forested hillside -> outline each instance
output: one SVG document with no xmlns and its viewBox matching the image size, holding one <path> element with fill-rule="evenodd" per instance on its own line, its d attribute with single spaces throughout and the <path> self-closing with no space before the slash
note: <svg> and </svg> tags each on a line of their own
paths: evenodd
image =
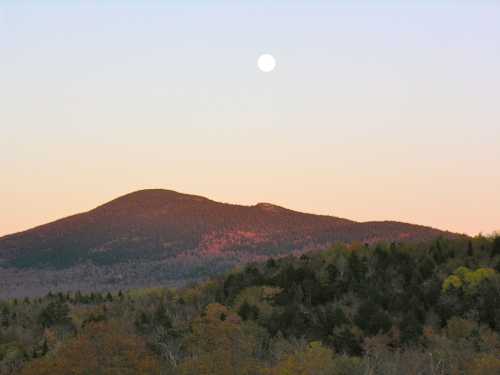
<svg viewBox="0 0 500 375">
<path fill-rule="evenodd" d="M 93 291 L 103 289 L 115 290 L 163 285 L 177 286 L 193 280 L 199 280 L 231 269 L 243 263 L 313 250 L 322 250 L 336 243 L 391 241 L 418 241 L 429 240 L 439 236 L 455 238 L 459 235 L 428 227 L 391 221 L 361 223 L 331 216 L 307 214 L 266 203 L 249 206 L 221 203 L 199 196 L 158 189 L 151 189 L 130 193 L 82 214 L 75 215 L 19 233 L 0 238 L 0 289 L 0 298 L 44 295 L 50 290 L 64 292 L 74 290 Z"/>
<path fill-rule="evenodd" d="M 392 375 L 443 374 L 492 375 L 500 373 L 500 238 L 480 237 L 470 239 L 440 239 L 423 243 L 394 243 L 338 245 L 325 251 L 281 258 L 247 265 L 224 276 L 180 289 L 161 288 L 86 294 L 76 291 L 69 293 L 51 293 L 42 298 L 0 301 L 0 373 L 30 375 L 86 374 L 273 375 Z"/>
</svg>

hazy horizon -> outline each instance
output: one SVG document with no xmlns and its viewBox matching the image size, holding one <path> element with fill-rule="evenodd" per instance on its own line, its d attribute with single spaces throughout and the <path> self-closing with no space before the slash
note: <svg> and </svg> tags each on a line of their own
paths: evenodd
<svg viewBox="0 0 500 375">
<path fill-rule="evenodd" d="M 358 221 L 397 220 L 468 234 L 487 233 L 500 229 L 500 94 L 500 5 L 485 0 L 468 4 L 452 0 L 408 6 L 399 1 L 348 2 L 303 1 L 267 3 L 243 1 L 237 4 L 215 1 L 164 4 L 147 0 L 138 5 L 112 2 L 8 1 L 0 3 L 0 237 L 87 210 L 125 194 L 145 188 L 162 188 L 203 196 L 222 202 L 250 205 L 265 201 L 299 211 L 342 217 Z M 275 72 L 264 74 L 255 67 L 261 53 L 272 53 L 278 62 Z"/>
</svg>

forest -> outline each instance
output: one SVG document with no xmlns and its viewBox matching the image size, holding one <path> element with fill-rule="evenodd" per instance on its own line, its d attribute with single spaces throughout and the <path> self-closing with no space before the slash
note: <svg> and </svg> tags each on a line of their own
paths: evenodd
<svg viewBox="0 0 500 375">
<path fill-rule="evenodd" d="M 51 293 L 39 298 L 12 299 L 0 301 L 0 375 L 131 375 L 135 374 L 194 375 L 386 375 L 448 374 L 487 375 L 500 374 L 500 236 L 480 236 L 472 238 L 438 239 L 418 243 L 340 244 L 323 251 L 269 259 L 263 262 L 247 264 L 223 275 L 181 288 L 161 287 L 118 291 Z"/>
</svg>

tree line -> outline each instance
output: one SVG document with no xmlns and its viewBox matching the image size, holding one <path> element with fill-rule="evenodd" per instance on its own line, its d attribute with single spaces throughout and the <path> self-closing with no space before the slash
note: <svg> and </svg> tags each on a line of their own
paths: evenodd
<svg viewBox="0 0 500 375">
<path fill-rule="evenodd" d="M 270 375 L 467 374 L 500 374 L 500 237 L 479 237 L 452 239 L 441 238 L 425 243 L 394 243 L 337 245 L 327 250 L 249 264 L 224 275 L 179 289 L 162 288 L 96 293 L 50 293 L 41 298 L 0 301 L 0 373 L 29 375 L 90 374 Z"/>
</svg>

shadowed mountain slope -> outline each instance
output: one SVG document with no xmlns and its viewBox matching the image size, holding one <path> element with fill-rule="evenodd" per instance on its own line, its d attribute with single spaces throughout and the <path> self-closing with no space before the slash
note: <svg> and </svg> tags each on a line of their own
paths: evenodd
<svg viewBox="0 0 500 375">
<path fill-rule="evenodd" d="M 216 202 L 203 197 L 156 189 L 139 191 L 123 196 L 90 211 L 69 217 L 22 232 L 0 238 L 0 264 L 4 269 L 31 270 L 63 270 L 88 264 L 94 267 L 108 267 L 115 271 L 116 267 L 141 269 L 144 264 L 155 265 L 155 270 L 151 271 L 149 265 L 144 272 L 155 273 L 161 279 L 182 279 L 214 272 L 242 262 L 262 259 L 269 256 L 279 256 L 294 252 L 322 249 L 338 242 L 413 241 L 429 240 L 441 235 L 450 236 L 456 235 L 427 227 L 395 222 L 371 222 L 361 223 L 334 217 L 301 213 L 267 203 L 260 203 L 254 206 L 235 205 Z M 131 277 L 123 270 L 122 278 Z"/>
</svg>

